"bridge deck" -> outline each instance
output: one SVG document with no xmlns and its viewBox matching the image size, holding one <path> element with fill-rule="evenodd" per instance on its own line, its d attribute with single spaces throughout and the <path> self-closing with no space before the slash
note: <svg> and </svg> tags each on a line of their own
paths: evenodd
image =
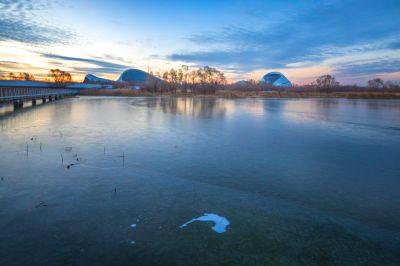
<svg viewBox="0 0 400 266">
<path fill-rule="evenodd" d="M 41 88 L 33 87 L 35 88 L 25 87 L 0 87 L 0 102 L 17 101 L 21 100 L 25 100 L 36 99 L 45 97 L 58 96 L 74 95 L 78 93 L 78 90 L 71 89 L 55 88 Z"/>
</svg>

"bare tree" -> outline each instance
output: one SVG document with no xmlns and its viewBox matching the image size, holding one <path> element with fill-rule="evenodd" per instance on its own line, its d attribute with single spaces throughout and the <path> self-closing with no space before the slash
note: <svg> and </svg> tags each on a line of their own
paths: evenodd
<svg viewBox="0 0 400 266">
<path fill-rule="evenodd" d="M 64 87 L 66 83 L 71 82 L 72 82 L 72 79 L 71 74 L 65 71 L 63 71 L 59 69 L 51 69 L 48 74 L 49 77 L 55 82 L 58 87 Z"/>
<path fill-rule="evenodd" d="M 399 90 L 400 88 L 400 83 L 398 82 L 390 81 L 386 81 L 384 85 L 385 88 L 391 90 Z"/>
<path fill-rule="evenodd" d="M 152 92 L 153 94 L 157 91 L 158 91 L 160 79 L 157 76 L 161 75 L 157 72 L 156 76 L 155 77 L 153 73 L 150 69 L 149 76 L 148 74 L 146 80 L 145 84 L 145 88 L 146 88 Z"/>
<path fill-rule="evenodd" d="M 185 65 L 182 65 L 183 79 L 182 78 L 183 82 L 183 88 L 185 92 L 187 92 L 189 76 L 189 66 Z"/>
<path fill-rule="evenodd" d="M 18 79 L 20 80 L 31 81 L 35 80 L 34 76 L 26 72 L 21 72 L 20 74 L 19 72 Z"/>
<path fill-rule="evenodd" d="M 324 75 L 319 77 L 316 81 L 316 85 L 319 90 L 322 90 L 327 92 L 331 92 L 331 91 L 339 86 L 339 82 L 336 81 L 334 77 L 328 74 L 329 75 Z"/>
<path fill-rule="evenodd" d="M 158 74 L 162 80 L 159 80 L 161 92 L 171 92 L 175 93 L 179 90 L 182 92 L 188 92 L 195 93 L 196 91 L 200 91 L 203 93 L 213 93 L 220 87 L 226 84 L 226 79 L 224 73 L 214 68 L 208 66 L 194 70 L 190 71 L 188 66 L 183 65 L 181 68 L 177 69 L 172 68 L 168 71 L 164 71 L 162 74 Z M 146 89 L 151 90 L 151 86 L 147 86 Z"/>
<path fill-rule="evenodd" d="M 369 80 L 368 83 L 368 87 L 372 89 L 380 89 L 385 87 L 384 81 L 380 78 L 374 78 L 376 79 Z"/>
<path fill-rule="evenodd" d="M 11 71 L 8 75 L 9 79 L 12 80 L 16 80 L 17 78 L 17 76 L 12 72 Z"/>
</svg>

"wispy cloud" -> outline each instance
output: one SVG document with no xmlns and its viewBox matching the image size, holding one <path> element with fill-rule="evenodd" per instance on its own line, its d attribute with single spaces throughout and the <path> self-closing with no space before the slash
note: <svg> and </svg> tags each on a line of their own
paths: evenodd
<svg viewBox="0 0 400 266">
<path fill-rule="evenodd" d="M 398 1 L 370 1 L 350 1 L 340 2 L 332 1 L 326 4 L 313 6 L 308 9 L 294 10 L 272 24 L 259 28 L 236 25 L 225 27 L 216 32 L 197 33 L 186 38 L 192 43 L 210 48 L 203 50 L 188 50 L 168 55 L 170 60 L 213 65 L 223 68 L 227 65 L 240 67 L 244 72 L 260 69 L 303 67 L 327 63 L 327 59 L 346 55 L 365 54 L 365 62 L 360 61 L 354 62 L 335 62 L 338 72 L 348 71 L 354 73 L 381 71 L 394 71 L 399 58 L 381 58 L 382 60 L 373 55 L 374 51 L 386 51 L 390 54 L 393 50 L 400 52 L 400 37 L 399 18 L 400 6 Z M 374 59 L 375 67 L 371 66 L 367 56 Z"/>
<path fill-rule="evenodd" d="M 28 44 L 40 45 L 44 44 L 46 45 L 56 43 L 66 44 L 71 42 L 76 37 L 73 33 L 67 30 L 56 27 L 52 25 L 46 25 L 44 21 L 39 22 L 38 18 L 35 14 L 36 11 L 42 11 L 49 8 L 49 3 L 41 1 L 21 0 L 9 1 L 11 0 L 0 0 L 0 10 L 1 14 L 0 19 L 0 41 L 9 41 L 9 40 L 21 42 Z"/>
<path fill-rule="evenodd" d="M 71 64 L 67 64 L 69 68 L 71 68 L 75 72 L 80 73 L 105 74 L 117 74 L 130 67 L 128 65 L 111 62 L 109 61 L 90 58 L 76 57 L 71 57 L 62 55 L 43 53 L 39 54 L 45 58 L 53 60 L 57 60 L 63 62 L 67 61 L 72 62 L 85 63 L 81 65 Z M 110 59 L 118 59 L 115 57 L 109 56 Z"/>
<path fill-rule="evenodd" d="M 398 72 L 400 68 L 399 69 L 400 63 L 400 59 L 396 60 L 381 60 L 377 63 L 374 62 L 368 63 L 357 64 L 357 63 L 340 66 L 337 68 L 336 73 L 337 73 L 344 76 L 349 75 L 371 75 L 387 73 Z"/>
<path fill-rule="evenodd" d="M 5 68 L 18 69 L 24 69 L 28 67 L 32 67 L 31 66 L 30 64 L 21 63 L 12 61 L 0 61 L 0 65 Z"/>
<path fill-rule="evenodd" d="M 2 60 L 1 62 L 0 60 L 0 76 L 9 76 L 7 75 L 11 72 L 28 72 L 37 71 L 41 72 L 46 71 L 45 69 L 31 65 L 32 64 L 23 63 L 19 62 Z"/>
<path fill-rule="evenodd" d="M 127 65 L 124 65 L 107 61 L 94 59 L 89 58 L 73 57 L 66 56 L 53 54 L 42 53 L 41 56 L 51 59 L 58 59 L 67 61 L 71 61 L 88 63 L 96 65 L 105 68 L 113 69 L 118 70 L 124 69 L 128 67 Z"/>
</svg>

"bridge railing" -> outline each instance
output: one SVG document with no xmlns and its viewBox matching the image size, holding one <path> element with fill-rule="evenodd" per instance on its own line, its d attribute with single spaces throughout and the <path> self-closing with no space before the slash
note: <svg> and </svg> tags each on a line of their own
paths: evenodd
<svg viewBox="0 0 400 266">
<path fill-rule="evenodd" d="M 0 87 L 0 101 L 8 101 L 17 100 L 32 99 L 51 96 L 72 95 L 76 94 L 79 92 L 73 89 L 53 88 L 47 88 L 27 87 Z"/>
</svg>

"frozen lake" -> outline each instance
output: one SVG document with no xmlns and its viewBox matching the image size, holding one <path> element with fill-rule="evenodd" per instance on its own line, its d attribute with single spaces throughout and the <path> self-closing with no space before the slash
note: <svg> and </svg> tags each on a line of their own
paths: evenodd
<svg viewBox="0 0 400 266">
<path fill-rule="evenodd" d="M 11 113 L 6 107 L 0 107 L 0 265 L 56 264 L 81 265 L 93 264 L 138 265 L 240 264 L 257 265 L 306 265 L 325 264 L 348 265 L 400 265 L 400 109 L 400 100 L 361 100 L 313 99 L 291 100 L 253 99 L 122 98 L 80 97 L 63 100 Z M 191 225 L 181 228 L 188 220 Z M 222 221 L 223 228 L 218 227 L 218 221 Z"/>
</svg>

